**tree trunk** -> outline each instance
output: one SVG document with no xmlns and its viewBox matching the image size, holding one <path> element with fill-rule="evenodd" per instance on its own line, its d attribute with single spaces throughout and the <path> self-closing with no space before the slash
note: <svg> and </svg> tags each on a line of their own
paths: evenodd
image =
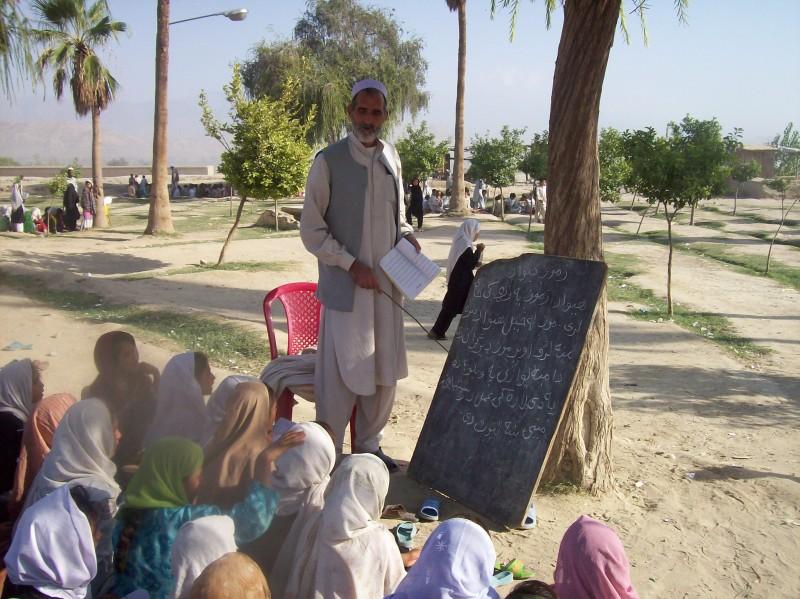
<svg viewBox="0 0 800 599">
<path fill-rule="evenodd" d="M 549 127 L 549 168 L 547 222 L 545 229 L 545 254 L 603 261 L 601 210 L 599 190 L 599 161 L 597 143 L 599 106 L 605 72 L 620 8 L 620 0 L 566 0 L 564 4 L 564 21 L 554 76 Z M 611 451 L 613 419 L 609 386 L 608 354 L 609 340 L 606 289 L 601 294 L 586 340 L 586 344 L 544 474 L 545 480 L 570 482 L 596 495 L 614 487 Z"/>
<path fill-rule="evenodd" d="M 468 212 L 467 200 L 465 196 L 464 183 L 464 117 L 465 92 L 466 62 L 466 1 L 460 3 L 458 11 L 459 40 L 458 55 L 457 91 L 455 117 L 455 134 L 454 163 L 452 172 L 453 184 L 451 189 L 450 212 L 462 215 Z"/>
<path fill-rule="evenodd" d="M 100 110 L 96 108 L 92 108 L 92 160 L 93 186 L 96 191 L 96 202 L 93 227 L 106 228 L 109 226 L 105 211 L 102 166 L 101 138 L 100 115 Z"/>
<path fill-rule="evenodd" d="M 217 266 L 223 264 L 228 246 L 234 235 L 238 227 L 243 209 L 247 199 L 246 195 L 243 195 L 238 206 L 236 216 L 233 224 L 224 242 L 218 259 Z"/>
<path fill-rule="evenodd" d="M 275 202 L 275 226 L 276 234 L 279 230 L 279 223 L 278 204 L 278 200 L 276 197 Z"/>
<path fill-rule="evenodd" d="M 668 227 L 668 253 L 667 276 L 667 310 L 668 316 L 673 317 L 673 305 L 671 289 L 672 273 L 673 248 L 672 233 L 672 222 L 677 212 L 677 208 L 673 213 L 671 217 L 670 215 L 666 203 L 664 209 Z"/>
<path fill-rule="evenodd" d="M 503 191 L 501 186 L 500 189 L 500 215 L 501 221 L 504 221 L 504 204 L 505 206 Z"/>
<path fill-rule="evenodd" d="M 634 192 L 631 204 L 630 205 L 629 209 L 632 209 L 635 202 L 637 198 L 637 194 L 638 193 Z"/>
<path fill-rule="evenodd" d="M 778 236 L 787 216 L 797 202 L 796 198 L 789 208 L 784 214 L 783 208 L 785 193 L 782 200 L 782 206 L 781 213 L 782 217 L 779 225 L 770 243 L 765 270 L 765 274 L 769 273 L 770 262 L 771 258 L 771 253 L 772 249 L 777 237 Z"/>
<path fill-rule="evenodd" d="M 694 224 L 695 209 L 697 204 L 697 202 L 692 202 L 691 206 L 690 221 L 689 225 L 693 226 Z M 665 214 L 667 214 L 667 209 L 665 205 Z"/>
<path fill-rule="evenodd" d="M 733 211 L 732 215 L 734 215 L 735 216 L 737 208 L 737 204 L 738 196 L 740 188 L 740 184 L 738 182 L 737 184 L 735 194 Z"/>
<path fill-rule="evenodd" d="M 647 213 L 648 208 L 649 210 L 649 205 L 647 205 L 642 212 L 642 215 L 635 235 L 638 237 L 642 225 Z"/>
<path fill-rule="evenodd" d="M 145 234 L 174 233 L 171 217 L 168 185 L 169 181 L 167 170 L 168 139 L 167 134 L 168 112 L 167 100 L 168 94 L 169 30 L 169 0 L 158 0 L 157 13 L 155 100 L 153 142 L 152 175 L 148 221 Z"/>
</svg>

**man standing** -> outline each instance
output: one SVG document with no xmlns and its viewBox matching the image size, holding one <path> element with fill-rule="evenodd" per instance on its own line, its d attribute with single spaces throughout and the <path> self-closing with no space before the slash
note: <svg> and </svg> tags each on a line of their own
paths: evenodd
<svg viewBox="0 0 800 599">
<path fill-rule="evenodd" d="M 355 453 L 373 453 L 384 461 L 391 472 L 398 467 L 380 448 L 381 435 L 392 411 L 397 380 L 407 377 L 407 367 L 402 312 L 392 301 L 402 303 L 402 297 L 377 264 L 403 236 L 419 250 L 412 227 L 405 222 L 400 159 L 394 147 L 378 138 L 387 116 L 387 91 L 382 83 L 370 79 L 357 82 L 352 89 L 348 112 L 353 130 L 347 137 L 327 147 L 317 155 L 308 176 L 300 228 L 301 238 L 307 250 L 317 257 L 319 272 L 318 297 L 323 305 L 315 377 L 317 419 L 328 423 L 333 430 L 337 452 L 341 452 L 345 429 L 353 409 L 357 406 Z"/>
</svg>

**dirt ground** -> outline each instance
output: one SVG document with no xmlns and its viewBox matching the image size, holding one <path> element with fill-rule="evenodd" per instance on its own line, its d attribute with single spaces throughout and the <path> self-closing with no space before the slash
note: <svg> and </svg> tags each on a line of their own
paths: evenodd
<svg viewBox="0 0 800 599">
<path fill-rule="evenodd" d="M 499 559 L 520 558 L 543 580 L 551 580 L 559 542 L 566 527 L 582 512 L 606 521 L 619 532 L 632 563 L 634 583 L 641 597 L 800 597 L 800 354 L 800 292 L 770 280 L 745 274 L 706 258 L 677 254 L 673 289 L 678 302 L 728 316 L 741 334 L 774 351 L 757 365 L 740 362 L 715 344 L 669 322 L 650 322 L 629 318 L 627 304 L 610 303 L 611 343 L 610 368 L 614 411 L 614 461 L 618 491 L 598 498 L 576 493 L 537 496 L 539 527 L 530 531 L 491 531 Z M 260 304 L 266 291 L 287 281 L 316 280 L 316 265 L 296 235 L 277 238 L 251 238 L 246 232 L 229 248 L 230 261 L 279 261 L 292 263 L 291 271 L 169 273 L 169 269 L 216 260 L 224 228 L 205 227 L 174 238 L 145 238 L 136 233 L 134 217 L 147 207 L 130 205 L 130 227 L 43 238 L 16 234 L 0 234 L 1 270 L 46 275 L 47 285 L 95 292 L 115 302 L 218 315 L 265 334 Z M 37 304 L 9 285 L 0 288 L 0 305 L 5 316 L 0 335 L 0 348 L 15 340 L 34 345 L 30 351 L 4 351 L 0 359 L 32 357 L 50 361 L 45 380 L 49 392 L 77 392 L 95 376 L 90 356 L 96 338 L 115 324 L 85 322 L 58 308 Z M 409 318 L 405 320 L 410 376 L 398 385 L 396 406 L 383 445 L 386 452 L 404 461 L 410 458 L 446 356 Z M 638 215 L 621 206 L 605 206 L 606 250 L 636 255 L 646 270 L 634 282 L 664 295 L 664 246 L 619 234 L 638 224 Z M 513 224 L 527 224 L 525 216 L 510 217 L 508 224 L 481 215 L 485 260 L 512 257 L 529 250 L 529 241 Z M 419 239 L 426 254 L 444 265 L 451 238 L 460 221 L 436 216 L 427 218 Z M 725 230 L 680 226 L 682 235 L 747 240 L 748 251 L 766 251 L 764 243 L 744 233 L 767 226 L 743 221 Z M 442 276 L 407 308 L 428 326 L 435 319 L 446 286 Z M 400 473 L 393 476 L 388 501 L 414 508 L 430 493 Z M 175 208 L 189 219 L 212 211 L 222 227 L 227 202 L 185 202 Z M 162 368 L 169 357 L 166 344 L 141 343 L 142 357 Z M 777 215 L 775 201 L 740 200 L 736 220 L 746 219 L 748 209 Z M 799 249 L 782 244 L 779 260 L 798 267 Z M 313 418 L 313 406 L 304 402 L 295 411 L 297 419 Z M 464 510 L 459 505 L 445 503 L 444 517 Z M 152 279 L 127 280 L 122 275 L 153 273 Z M 664 222 L 645 218 L 646 227 L 662 227 Z M 433 527 L 422 524 L 422 539 Z M 712 218 L 734 221 L 721 212 Z M 216 368 L 218 380 L 229 372 Z M 798 235 L 796 225 L 786 235 Z"/>
</svg>

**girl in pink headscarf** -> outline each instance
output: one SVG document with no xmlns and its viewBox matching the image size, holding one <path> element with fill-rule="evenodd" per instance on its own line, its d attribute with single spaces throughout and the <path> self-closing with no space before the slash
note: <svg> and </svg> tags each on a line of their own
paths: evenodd
<svg viewBox="0 0 800 599">
<path fill-rule="evenodd" d="M 630 566 L 621 541 L 613 530 L 604 524 L 587 516 L 583 515 L 568 528 L 561 542 L 555 573 L 555 589 L 560 597 L 567 597 L 571 599 L 638 599 L 638 595 L 633 587 L 630 576 Z"/>
</svg>

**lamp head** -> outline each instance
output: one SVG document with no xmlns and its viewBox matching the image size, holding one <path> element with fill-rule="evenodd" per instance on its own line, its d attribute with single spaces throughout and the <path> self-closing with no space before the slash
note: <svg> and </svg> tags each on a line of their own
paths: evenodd
<svg viewBox="0 0 800 599">
<path fill-rule="evenodd" d="M 240 21 L 245 20 L 248 14 L 248 10 L 244 8 L 239 8 L 223 12 L 225 13 L 222 14 L 230 20 L 235 21 Z"/>
</svg>

